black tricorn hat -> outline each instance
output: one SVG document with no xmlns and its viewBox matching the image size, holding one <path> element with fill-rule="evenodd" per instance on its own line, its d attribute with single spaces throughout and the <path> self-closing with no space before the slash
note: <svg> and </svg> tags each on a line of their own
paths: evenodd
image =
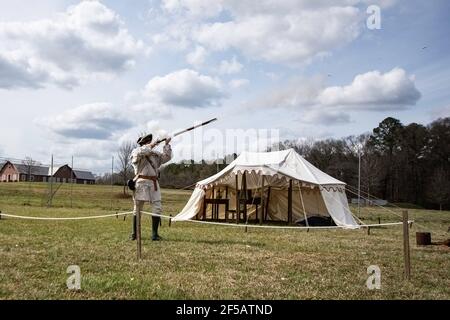
<svg viewBox="0 0 450 320">
<path fill-rule="evenodd" d="M 137 143 L 141 146 L 142 146 L 151 142 L 153 137 L 152 134 L 148 134 L 143 136 L 142 136 L 138 138 Z"/>
</svg>

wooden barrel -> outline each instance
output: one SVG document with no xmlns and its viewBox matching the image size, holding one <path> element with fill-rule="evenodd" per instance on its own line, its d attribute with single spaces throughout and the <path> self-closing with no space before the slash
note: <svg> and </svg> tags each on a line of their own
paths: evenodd
<svg viewBox="0 0 450 320">
<path fill-rule="evenodd" d="M 416 232 L 416 244 L 419 245 L 431 245 L 431 233 L 429 232 Z"/>
</svg>

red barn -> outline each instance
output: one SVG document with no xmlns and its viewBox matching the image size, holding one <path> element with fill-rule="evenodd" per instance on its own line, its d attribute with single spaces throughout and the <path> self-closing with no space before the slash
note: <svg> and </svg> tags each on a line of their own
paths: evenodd
<svg viewBox="0 0 450 320">
<path fill-rule="evenodd" d="M 14 163 L 8 161 L 2 165 L 0 171 L 0 182 L 15 182 L 24 181 L 47 182 L 52 175 L 50 171 L 52 170 L 47 166 L 32 165 L 32 166 Z M 54 181 L 58 183 L 68 183 L 72 182 L 79 184 L 95 184 L 95 177 L 91 172 L 82 170 L 73 170 L 68 165 L 64 165 L 54 169 L 53 172 Z"/>
</svg>

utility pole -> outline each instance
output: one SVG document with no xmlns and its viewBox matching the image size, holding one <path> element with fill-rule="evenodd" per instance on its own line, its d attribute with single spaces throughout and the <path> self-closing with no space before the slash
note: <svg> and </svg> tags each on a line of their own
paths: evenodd
<svg viewBox="0 0 450 320">
<path fill-rule="evenodd" d="M 358 216 L 360 213 L 360 198 L 361 180 L 361 152 L 359 149 L 358 154 L 358 160 L 359 158 L 358 165 Z"/>
<path fill-rule="evenodd" d="M 70 192 L 71 196 L 70 195 L 71 203 L 71 209 L 73 206 L 73 188 L 74 172 L 73 174 L 74 166 L 74 158 L 72 154 L 71 165 L 71 194 Z"/>
<path fill-rule="evenodd" d="M 50 180 L 50 198 L 48 204 L 51 208 L 52 204 L 53 192 L 53 160 L 53 153 L 51 156 L 51 163 Z"/>
<path fill-rule="evenodd" d="M 113 203 L 113 182 L 114 166 L 114 156 L 112 156 L 112 160 L 111 173 L 111 209 L 112 211 Z"/>
</svg>

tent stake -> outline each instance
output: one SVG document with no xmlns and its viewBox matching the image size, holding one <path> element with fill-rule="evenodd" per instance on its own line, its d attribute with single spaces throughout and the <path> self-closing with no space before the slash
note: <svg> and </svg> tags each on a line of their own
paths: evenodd
<svg viewBox="0 0 450 320">
<path fill-rule="evenodd" d="M 402 212 L 403 214 L 403 241 L 404 253 L 405 273 L 405 278 L 406 280 L 410 280 L 411 267 L 410 262 L 410 253 L 409 238 L 408 217 L 408 211 L 406 210 Z"/>
</svg>

